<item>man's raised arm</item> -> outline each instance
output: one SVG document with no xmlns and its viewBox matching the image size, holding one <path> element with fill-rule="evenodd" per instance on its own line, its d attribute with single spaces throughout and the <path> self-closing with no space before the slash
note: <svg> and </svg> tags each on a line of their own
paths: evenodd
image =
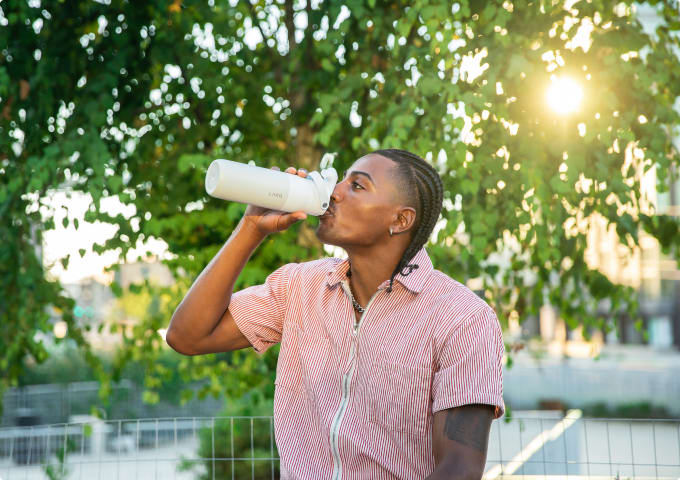
<svg viewBox="0 0 680 480">
<path fill-rule="evenodd" d="M 249 206 L 245 214 L 228 240 L 197 278 L 173 314 L 166 336 L 167 343 L 177 352 L 187 355 L 193 355 L 229 351 L 247 347 L 251 345 L 237 327 L 228 309 L 236 280 L 254 251 L 267 235 L 286 229 L 307 215 L 303 212 L 285 213 Z M 306 172 L 289 167 L 286 172 L 306 177 Z"/>
</svg>

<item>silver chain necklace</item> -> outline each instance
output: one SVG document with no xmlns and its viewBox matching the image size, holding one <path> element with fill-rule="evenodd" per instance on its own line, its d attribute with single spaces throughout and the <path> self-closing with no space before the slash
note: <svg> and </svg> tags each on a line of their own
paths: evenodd
<svg viewBox="0 0 680 480">
<path fill-rule="evenodd" d="M 350 293 L 351 299 L 351 301 L 355 310 L 361 314 L 362 314 L 365 312 L 365 308 L 360 305 Z"/>
<path fill-rule="evenodd" d="M 365 313 L 365 307 L 363 307 L 358 303 L 354 297 L 350 286 L 348 290 L 349 292 L 350 298 L 353 306 L 355 310 L 361 314 Z"/>
<path fill-rule="evenodd" d="M 365 311 L 365 307 L 362 307 L 355 299 L 352 291 L 351 290 L 351 286 L 347 283 L 349 295 L 353 306 L 356 311 L 362 315 Z M 351 269 L 349 269 L 347 273 L 347 277 L 351 277 Z"/>
</svg>

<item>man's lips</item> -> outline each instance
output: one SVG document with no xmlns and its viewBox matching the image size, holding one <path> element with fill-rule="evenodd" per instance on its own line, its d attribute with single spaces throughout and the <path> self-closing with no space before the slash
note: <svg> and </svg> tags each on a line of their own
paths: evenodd
<svg viewBox="0 0 680 480">
<path fill-rule="evenodd" d="M 333 209 L 330 207 L 318 218 L 327 218 L 334 215 Z"/>
</svg>

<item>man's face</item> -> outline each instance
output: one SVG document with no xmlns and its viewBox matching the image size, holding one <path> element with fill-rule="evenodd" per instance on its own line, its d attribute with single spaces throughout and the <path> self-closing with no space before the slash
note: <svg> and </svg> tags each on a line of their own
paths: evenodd
<svg viewBox="0 0 680 480">
<path fill-rule="evenodd" d="M 335 187 L 328 210 L 320 219 L 316 234 L 323 243 L 339 246 L 346 249 L 353 246 L 369 246 L 385 240 L 388 235 L 389 227 L 400 207 L 399 196 L 395 181 L 396 164 L 392 160 L 377 154 L 369 154 L 355 161 L 343 178 Z"/>
</svg>

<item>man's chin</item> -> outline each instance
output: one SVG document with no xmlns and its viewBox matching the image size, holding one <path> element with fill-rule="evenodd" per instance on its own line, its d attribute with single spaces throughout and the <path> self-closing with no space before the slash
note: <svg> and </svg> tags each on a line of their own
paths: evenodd
<svg viewBox="0 0 680 480">
<path fill-rule="evenodd" d="M 319 224 L 316 229 L 315 232 L 317 239 L 322 243 L 326 245 L 339 246 L 333 237 L 323 225 Z"/>
</svg>

